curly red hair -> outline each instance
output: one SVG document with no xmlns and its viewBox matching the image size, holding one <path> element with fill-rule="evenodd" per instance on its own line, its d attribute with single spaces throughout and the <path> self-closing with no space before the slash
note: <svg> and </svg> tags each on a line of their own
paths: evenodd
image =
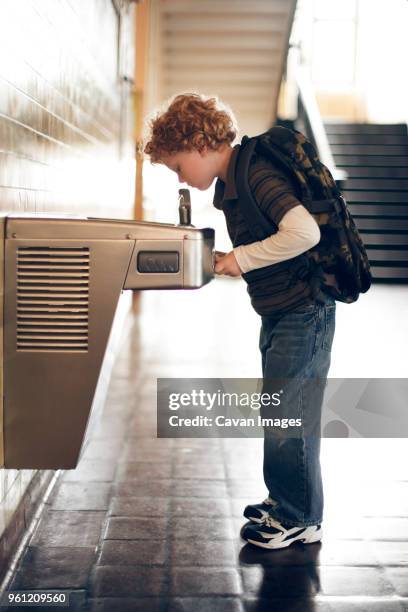
<svg viewBox="0 0 408 612">
<path fill-rule="evenodd" d="M 194 150 L 201 151 L 205 148 L 218 151 L 223 145 L 232 143 L 237 135 L 236 121 L 231 111 L 224 106 L 216 97 L 208 97 L 195 93 L 186 93 L 175 96 L 164 112 L 157 113 L 148 123 L 150 133 L 148 141 L 145 146 L 144 151 L 150 158 L 152 162 L 160 162 L 163 154 L 172 154 L 177 152 Z"/>
</svg>

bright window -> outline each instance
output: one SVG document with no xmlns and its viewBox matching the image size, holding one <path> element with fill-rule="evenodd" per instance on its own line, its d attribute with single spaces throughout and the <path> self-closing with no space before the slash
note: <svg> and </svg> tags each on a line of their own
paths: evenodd
<svg viewBox="0 0 408 612">
<path fill-rule="evenodd" d="M 313 13 L 312 73 L 312 77 L 315 84 L 319 89 L 341 90 L 352 87 L 355 83 L 356 73 L 356 39 L 357 17 L 357 0 L 314 0 Z"/>
</svg>

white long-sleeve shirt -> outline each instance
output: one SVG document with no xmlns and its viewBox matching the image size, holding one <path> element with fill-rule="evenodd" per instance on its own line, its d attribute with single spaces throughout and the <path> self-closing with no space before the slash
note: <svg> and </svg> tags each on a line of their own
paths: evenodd
<svg viewBox="0 0 408 612">
<path fill-rule="evenodd" d="M 316 245 L 320 239 L 320 229 L 313 217 L 301 203 L 285 213 L 278 225 L 278 231 L 274 234 L 263 240 L 246 245 L 239 246 L 233 249 L 238 265 L 243 273 L 287 260 L 299 255 Z"/>
</svg>

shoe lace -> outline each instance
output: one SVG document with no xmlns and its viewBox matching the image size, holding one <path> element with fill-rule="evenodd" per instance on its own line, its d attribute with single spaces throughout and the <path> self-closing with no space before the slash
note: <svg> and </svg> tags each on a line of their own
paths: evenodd
<svg viewBox="0 0 408 612">
<path fill-rule="evenodd" d="M 269 505 L 273 505 L 273 501 L 270 497 L 266 498 L 263 502 L 263 504 Z"/>
<path fill-rule="evenodd" d="M 277 529 L 281 531 L 283 530 L 283 527 L 277 520 L 270 516 L 269 516 L 265 518 L 264 524 L 268 527 L 272 527 Z"/>
</svg>

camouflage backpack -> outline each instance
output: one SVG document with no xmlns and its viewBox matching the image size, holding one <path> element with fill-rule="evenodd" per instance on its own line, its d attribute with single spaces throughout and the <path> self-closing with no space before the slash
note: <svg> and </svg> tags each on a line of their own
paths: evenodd
<svg viewBox="0 0 408 612">
<path fill-rule="evenodd" d="M 300 258 L 303 264 L 297 272 L 298 277 L 309 280 L 314 295 L 318 300 L 322 290 L 337 300 L 348 303 L 356 301 L 361 293 L 365 293 L 369 288 L 372 280 L 368 258 L 362 241 L 345 201 L 330 172 L 320 161 L 313 145 L 298 131 L 276 126 L 261 135 L 251 138 L 243 136 L 237 162 L 236 181 L 240 206 L 252 235 L 257 240 L 261 240 L 277 231 L 276 226 L 272 227 L 272 222 L 267 220 L 256 203 L 248 183 L 248 169 L 254 151 L 269 159 L 287 175 L 295 189 L 298 198 L 318 223 L 321 235 L 320 243 L 303 254 L 307 257 Z M 246 274 L 256 278 L 257 269 Z"/>
</svg>

